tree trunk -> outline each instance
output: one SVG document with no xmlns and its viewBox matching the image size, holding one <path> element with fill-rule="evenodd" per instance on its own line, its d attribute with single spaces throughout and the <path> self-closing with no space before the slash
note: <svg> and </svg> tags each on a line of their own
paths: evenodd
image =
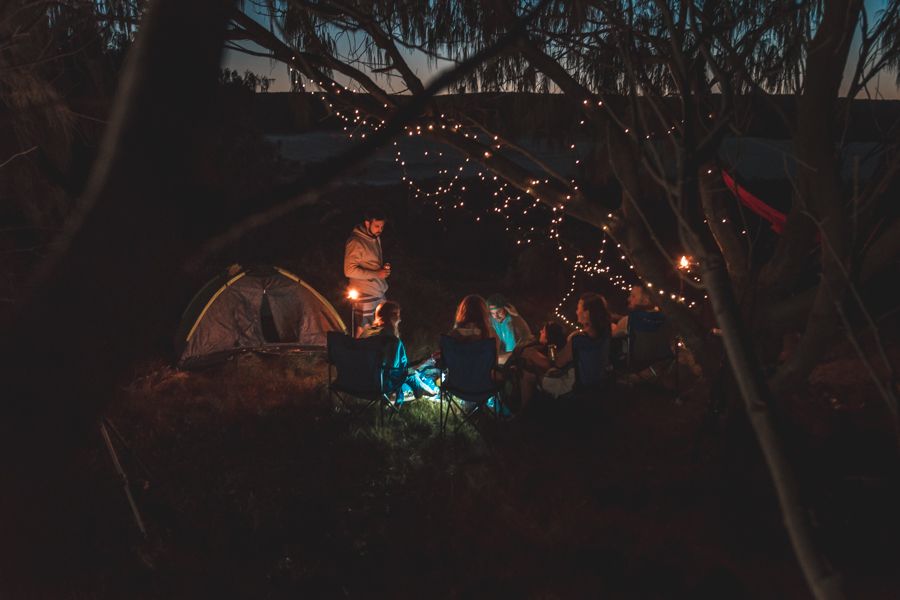
<svg viewBox="0 0 900 600">
<path fill-rule="evenodd" d="M 9 320 L 0 325 L 0 377 L 4 382 L 0 437 L 0 476 L 7 491 L 0 502 L 4 548 L 12 553 L 0 561 L 8 572 L 0 576 L 6 585 L 15 577 L 28 579 L 30 572 L 16 567 L 45 563 L 44 552 L 53 546 L 59 524 L 68 524 L 65 480 L 70 463 L 89 435 L 95 433 L 99 412 L 110 399 L 116 381 L 133 361 L 136 351 L 143 351 L 156 336 L 159 324 L 178 297 L 172 291 L 192 237 L 210 220 L 215 199 L 196 184 L 205 149 L 199 146 L 199 132 L 214 99 L 228 5 L 220 0 L 157 0 L 151 3 L 124 67 L 110 121 L 86 191 L 74 215 Z M 53 576 L 43 571 L 35 582 Z"/>
<path fill-rule="evenodd" d="M 819 235 L 819 253 L 822 272 L 816 299 L 806 321 L 800 343 L 792 358 L 781 368 L 772 382 L 774 391 L 779 395 L 794 385 L 802 383 L 827 349 L 838 331 L 837 307 L 842 301 L 850 282 L 846 275 L 850 266 L 850 229 L 840 176 L 841 160 L 836 149 L 836 120 L 837 99 L 854 29 L 862 6 L 862 0 L 834 0 L 825 4 L 823 18 L 810 45 L 803 93 L 798 102 L 798 126 L 793 140 L 797 156 L 796 194 L 786 230 L 767 277 L 769 297 L 789 287 L 795 274 L 808 254 L 802 251 L 815 233 Z"/>
<path fill-rule="evenodd" d="M 771 474 L 786 528 L 796 556 L 809 586 L 815 597 L 821 600 L 844 598 L 839 574 L 831 570 L 815 544 L 795 476 L 782 447 L 769 409 L 771 397 L 761 366 L 755 354 L 744 326 L 724 263 L 720 257 L 710 256 L 701 267 L 709 298 L 721 330 L 726 353 L 752 425 Z"/>
</svg>

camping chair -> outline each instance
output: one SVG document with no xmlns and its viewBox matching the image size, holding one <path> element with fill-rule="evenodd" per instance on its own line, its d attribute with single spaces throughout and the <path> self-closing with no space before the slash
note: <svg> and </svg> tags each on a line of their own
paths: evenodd
<svg viewBox="0 0 900 600">
<path fill-rule="evenodd" d="M 627 333 L 626 370 L 634 374 L 648 369 L 654 378 L 659 378 L 662 373 L 656 371 L 661 363 L 668 362 L 668 368 L 677 367 L 676 358 L 672 351 L 674 336 L 663 313 L 659 312 L 639 311 L 634 311 L 629 314 Z"/>
<path fill-rule="evenodd" d="M 593 339 L 586 335 L 577 335 L 572 338 L 572 348 L 575 373 L 574 393 L 580 395 L 584 393 L 604 391 L 610 380 L 610 363 L 609 359 L 610 347 L 610 337 L 605 337 Z"/>
<path fill-rule="evenodd" d="M 344 397 L 354 397 L 369 401 L 362 410 L 367 410 L 375 404 L 379 405 L 378 418 L 383 425 L 385 406 L 391 411 L 391 417 L 399 409 L 390 399 L 389 395 L 400 390 L 385 389 L 386 382 L 384 360 L 384 352 L 387 338 L 380 336 L 357 339 L 340 332 L 327 332 L 327 360 L 329 367 L 329 382 L 328 389 L 330 397 L 336 396 L 345 406 Z"/>
<path fill-rule="evenodd" d="M 440 398 L 440 430 L 443 435 L 451 410 L 456 410 L 463 423 L 470 422 L 474 425 L 473 418 L 491 397 L 495 398 L 495 410 L 497 415 L 501 414 L 502 406 L 500 384 L 494 381 L 493 373 L 497 363 L 497 349 L 495 340 L 491 338 L 482 340 L 460 340 L 443 334 L 440 339 L 440 347 L 444 370 Z M 454 401 L 454 397 L 466 402 L 475 404 L 474 408 L 468 411 L 457 406 Z M 446 417 L 443 409 L 445 401 L 447 405 Z"/>
</svg>

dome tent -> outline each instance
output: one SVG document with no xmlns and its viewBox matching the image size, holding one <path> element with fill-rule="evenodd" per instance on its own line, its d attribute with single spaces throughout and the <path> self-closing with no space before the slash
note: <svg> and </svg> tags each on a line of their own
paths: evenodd
<svg viewBox="0 0 900 600">
<path fill-rule="evenodd" d="M 176 352 L 179 357 L 178 365 L 183 368 L 205 366 L 225 359 L 237 352 L 256 351 L 324 350 L 327 331 L 346 331 L 346 327 L 334 308 L 321 294 L 294 274 L 278 267 L 255 267 L 246 269 L 236 266 L 207 283 L 191 301 L 182 318 L 176 340 Z"/>
</svg>

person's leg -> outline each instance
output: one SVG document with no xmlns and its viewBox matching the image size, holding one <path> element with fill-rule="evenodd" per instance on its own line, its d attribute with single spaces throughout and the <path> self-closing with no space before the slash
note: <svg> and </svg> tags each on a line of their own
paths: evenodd
<svg viewBox="0 0 900 600">
<path fill-rule="evenodd" d="M 361 336 L 367 325 L 371 323 L 374 317 L 374 313 L 367 321 L 365 311 L 358 305 L 353 308 L 353 321 L 355 326 L 352 332 L 353 337 L 357 338 Z"/>
<path fill-rule="evenodd" d="M 407 378 L 406 382 L 412 389 L 417 399 L 423 395 L 432 397 L 438 394 L 439 390 L 417 371 L 415 371 Z"/>
<path fill-rule="evenodd" d="M 417 399 L 419 396 L 413 388 L 405 381 L 398 390 L 397 395 L 397 404 L 399 405 L 406 401 L 408 395 L 412 394 L 413 397 Z"/>
<path fill-rule="evenodd" d="M 366 328 L 373 323 L 374 319 L 375 310 L 380 303 L 384 301 L 384 298 L 377 298 L 375 299 L 367 299 L 361 300 L 354 304 L 353 311 L 354 319 L 356 326 L 353 333 L 354 337 L 359 337 Z"/>
</svg>

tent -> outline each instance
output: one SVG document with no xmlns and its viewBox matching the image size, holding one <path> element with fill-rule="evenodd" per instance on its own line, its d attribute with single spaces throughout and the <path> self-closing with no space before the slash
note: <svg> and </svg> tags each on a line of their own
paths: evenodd
<svg viewBox="0 0 900 600">
<path fill-rule="evenodd" d="M 305 350 L 325 350 L 327 331 L 347 331 L 345 325 L 332 305 L 312 287 L 295 275 L 279 267 L 257 267 L 246 269 L 236 266 L 211 281 L 193 298 L 183 316 L 176 339 L 176 349 L 179 367 L 187 368 L 203 366 L 224 360 L 235 353 L 245 351 L 275 352 Z"/>
</svg>

